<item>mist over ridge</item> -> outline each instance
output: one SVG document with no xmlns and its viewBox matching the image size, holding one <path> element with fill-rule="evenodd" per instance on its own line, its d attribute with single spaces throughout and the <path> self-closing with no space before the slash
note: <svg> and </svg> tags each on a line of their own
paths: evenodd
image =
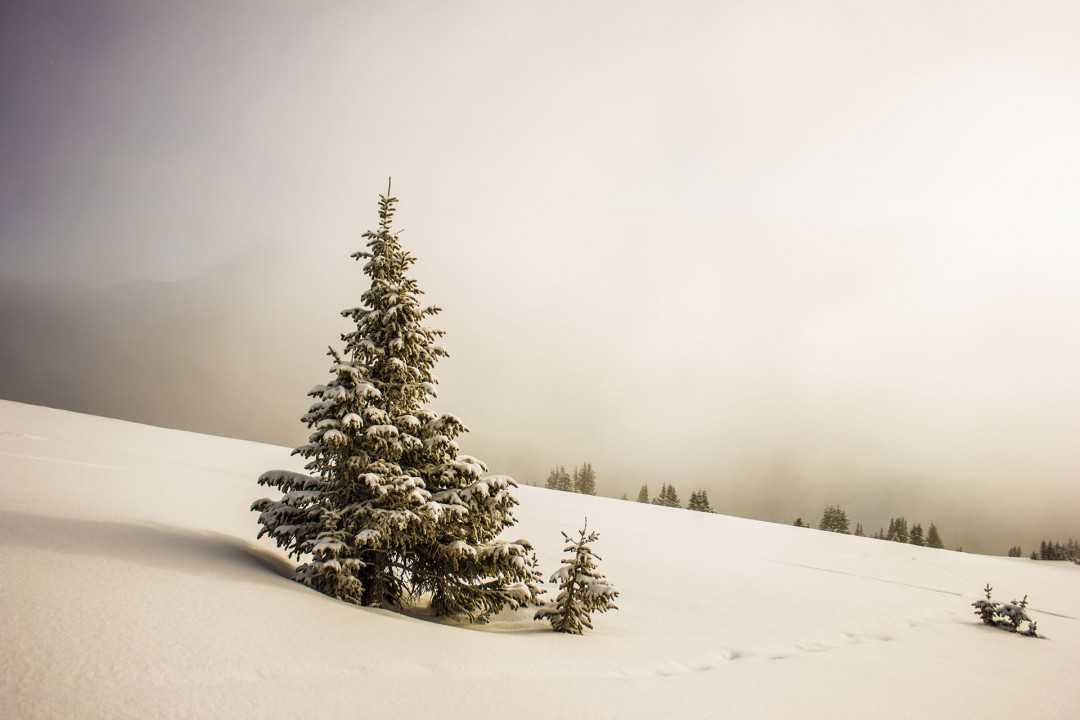
<svg viewBox="0 0 1080 720">
<path fill-rule="evenodd" d="M 303 441 L 304 391 L 326 377 L 325 347 L 346 327 L 337 310 L 358 303 L 364 277 L 348 257 L 375 221 L 375 198 L 393 174 L 403 241 L 419 258 L 415 273 L 448 333 L 437 407 L 460 415 L 471 429 L 464 449 L 524 482 L 540 484 L 552 464 L 594 463 L 602 495 L 634 494 L 641 483 L 705 489 L 719 511 L 788 523 L 798 515 L 816 522 L 825 503 L 840 503 L 872 533 L 894 515 L 941 527 L 947 546 L 1003 554 L 1009 546 L 1078 533 L 1080 407 L 1080 251 L 1075 192 L 1080 183 L 1080 99 L 1068 93 L 1078 60 L 1076 14 L 1051 3 L 1024 9 L 942 9 L 931 21 L 899 4 L 822 21 L 814 8 L 778 15 L 704 4 L 663 20 L 630 11 L 606 18 L 493 9 L 481 25 L 448 10 L 286 4 L 252 18 L 236 7 L 158 8 L 103 2 L 100 12 L 41 10 L 32 2 L 4 9 L 2 90 L 11 103 L 0 120 L 0 333 L 0 397 L 174 427 L 290 445 Z"/>
</svg>

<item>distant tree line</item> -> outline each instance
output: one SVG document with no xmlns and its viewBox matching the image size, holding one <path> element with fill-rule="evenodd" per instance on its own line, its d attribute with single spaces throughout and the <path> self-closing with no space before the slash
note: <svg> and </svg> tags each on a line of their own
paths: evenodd
<svg viewBox="0 0 1080 720">
<path fill-rule="evenodd" d="M 1039 550 L 1030 552 L 1030 560 L 1070 560 L 1080 565 L 1080 542 L 1070 538 L 1064 543 L 1045 540 L 1041 541 Z M 1009 548 L 1007 553 L 1008 557 L 1023 557 L 1022 547 L 1018 545 Z"/>
<path fill-rule="evenodd" d="M 1064 543 L 1045 540 L 1041 541 L 1039 550 L 1031 553 L 1030 558 L 1034 560 L 1049 560 L 1053 561 L 1068 560 L 1075 562 L 1080 563 L 1080 544 L 1075 540 L 1070 538 Z M 1017 557 L 1021 556 L 1019 545 L 1013 549 L 1017 550 Z"/>
<path fill-rule="evenodd" d="M 597 495 L 597 475 L 591 463 L 585 462 L 582 466 L 574 468 L 571 475 L 564 466 L 555 466 L 549 474 L 543 486 L 548 489 L 592 495 Z M 658 494 L 652 498 L 647 482 L 640 487 L 636 502 L 647 503 L 667 507 L 682 508 L 683 504 L 674 484 L 663 483 Z M 691 492 L 685 509 L 703 512 L 714 512 L 705 489 L 699 489 Z M 623 492 L 620 499 L 629 500 L 628 496 Z"/>
<path fill-rule="evenodd" d="M 642 484 L 637 497 L 637 502 L 677 508 L 683 507 L 681 500 L 673 484 L 663 483 L 659 493 L 654 497 L 650 499 L 650 492 L 647 484 Z M 707 493 L 703 488 L 691 492 L 686 509 L 703 512 L 713 512 Z"/>
<path fill-rule="evenodd" d="M 575 466 L 572 477 L 562 465 L 552 469 L 545 483 L 545 488 L 590 495 L 596 495 L 597 489 L 597 476 L 590 462 L 585 462 L 580 468 Z"/>
<path fill-rule="evenodd" d="M 935 548 L 944 548 L 939 531 L 935 524 L 931 523 L 925 533 L 921 524 L 916 523 L 909 528 L 908 521 L 903 517 L 890 518 L 888 530 L 881 528 L 872 538 Z M 818 529 L 826 531 L 859 536 L 865 536 L 862 524 L 857 522 L 853 534 L 850 528 L 850 522 L 841 505 L 829 505 L 824 508 Z M 799 516 L 793 523 L 796 527 L 813 527 Z"/>
</svg>

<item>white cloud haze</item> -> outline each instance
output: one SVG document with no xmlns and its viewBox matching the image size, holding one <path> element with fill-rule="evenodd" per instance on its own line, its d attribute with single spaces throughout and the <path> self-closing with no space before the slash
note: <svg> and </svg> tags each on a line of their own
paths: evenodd
<svg viewBox="0 0 1080 720">
<path fill-rule="evenodd" d="M 324 348 L 345 327 L 336 310 L 357 303 L 364 277 L 347 258 L 374 221 L 375 197 L 393 174 L 405 244 L 420 257 L 416 272 L 448 333 L 439 407 L 460 414 L 473 431 L 463 445 L 523 481 L 541 482 L 552 464 L 592 460 L 606 495 L 672 480 L 683 494 L 704 486 L 719 510 L 785 521 L 839 501 L 872 532 L 892 514 L 941 525 L 947 542 L 994 552 L 1073 532 L 1080 500 L 1080 312 L 1080 177 L 1079 8 L 1069 4 L 770 3 L 507 6 L 470 4 L 454 9 L 396 3 L 87 4 L 75 10 L 28 1 L 2 10 L 0 224 L 0 396 L 171 426 L 290 444 L 302 439 L 303 392 L 324 377 Z"/>
</svg>

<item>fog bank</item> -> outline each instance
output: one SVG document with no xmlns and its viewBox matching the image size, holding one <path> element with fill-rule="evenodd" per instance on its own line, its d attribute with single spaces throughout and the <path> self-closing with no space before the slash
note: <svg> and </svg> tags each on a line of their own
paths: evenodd
<svg viewBox="0 0 1080 720">
<path fill-rule="evenodd" d="M 1080 179 L 1077 11 L 1068 5 L 875 6 L 874 11 L 810 5 L 685 4 L 672 11 L 553 7 L 531 11 L 473 4 L 452 12 L 399 4 L 269 3 L 166 7 L 101 2 L 69 8 L 29 2 L 6 4 L 0 29 L 0 152 L 0 396 L 168 426 L 287 444 L 301 442 L 305 389 L 325 378 L 325 348 L 345 328 L 337 309 L 357 304 L 364 278 L 349 256 L 374 221 L 375 197 L 392 173 L 406 245 L 421 258 L 415 271 L 448 332 L 438 408 L 459 414 L 472 429 L 464 448 L 524 482 L 541 483 L 551 465 L 592 461 L 605 495 L 673 481 L 683 496 L 701 486 L 721 511 L 783 521 L 818 516 L 824 503 L 839 502 L 872 533 L 894 513 L 941 527 L 948 545 L 1001 553 L 1013 544 L 1078 533 L 1080 398 L 1080 222 L 1075 201 Z"/>
</svg>

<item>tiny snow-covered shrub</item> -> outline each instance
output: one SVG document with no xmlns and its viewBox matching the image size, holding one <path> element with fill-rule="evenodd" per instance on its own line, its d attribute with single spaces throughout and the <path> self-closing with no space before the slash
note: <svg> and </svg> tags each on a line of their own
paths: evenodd
<svg viewBox="0 0 1080 720">
<path fill-rule="evenodd" d="M 613 600 L 620 594 L 598 569 L 597 563 L 601 558 L 588 546 L 600 537 L 596 531 L 587 532 L 587 523 L 580 531 L 576 539 L 563 532 L 565 542 L 564 551 L 572 556 L 563 560 L 560 568 L 551 576 L 550 581 L 559 583 L 559 592 L 555 602 L 540 609 L 535 615 L 536 620 L 548 619 L 555 631 L 581 635 L 585 628 L 592 629 L 590 613 L 618 609 Z"/>
<path fill-rule="evenodd" d="M 1026 610 L 1028 602 L 1026 594 L 1020 602 L 1014 600 L 1007 603 L 993 601 L 991 597 L 992 588 L 988 583 L 984 589 L 985 597 L 972 603 L 975 610 L 975 614 L 979 616 L 983 623 L 1031 637 L 1037 637 L 1037 623 L 1027 615 Z"/>
</svg>

